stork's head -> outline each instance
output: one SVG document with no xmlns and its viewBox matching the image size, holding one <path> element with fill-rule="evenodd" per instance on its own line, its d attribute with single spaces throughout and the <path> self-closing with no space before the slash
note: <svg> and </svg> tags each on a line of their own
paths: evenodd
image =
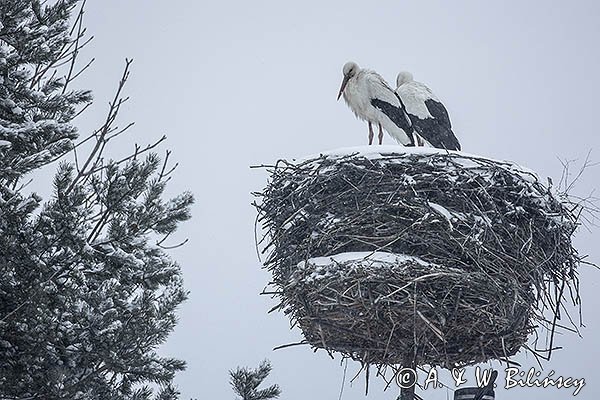
<svg viewBox="0 0 600 400">
<path fill-rule="evenodd" d="M 409 72 L 403 71 L 398 74 L 396 82 L 397 82 L 397 88 L 404 84 L 405 83 L 413 81 L 413 75 Z"/>
<path fill-rule="evenodd" d="M 359 70 L 359 66 L 354 62 L 347 62 L 343 67 L 343 76 L 344 74 L 343 80 L 337 97 L 337 101 L 340 98 L 349 80 L 350 79 L 357 74 Z"/>
</svg>

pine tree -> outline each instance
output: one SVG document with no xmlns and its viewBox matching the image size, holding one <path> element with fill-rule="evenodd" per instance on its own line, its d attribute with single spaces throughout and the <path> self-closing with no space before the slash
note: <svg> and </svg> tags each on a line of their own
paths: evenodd
<svg viewBox="0 0 600 400">
<path fill-rule="evenodd" d="M 230 383 L 235 393 L 239 396 L 241 400 L 268 400 L 276 398 L 281 394 L 279 386 L 275 384 L 264 389 L 258 389 L 258 388 L 271 372 L 272 368 L 268 360 L 264 360 L 257 369 L 251 369 L 238 367 L 235 371 L 230 371 Z"/>
<path fill-rule="evenodd" d="M 137 147 L 129 156 L 113 161 L 106 154 L 109 142 L 126 131 L 115 126 L 120 107 L 125 100 L 120 95 L 129 75 L 129 60 L 103 126 L 81 141 L 73 121 L 92 101 L 89 90 L 71 90 L 70 85 L 90 63 L 78 69 L 77 55 L 87 42 L 83 25 L 83 4 L 78 0 L 61 0 L 42 4 L 35 0 L 0 0 L 0 399 L 177 399 L 178 393 L 172 385 L 174 374 L 186 367 L 183 361 L 159 356 L 155 351 L 176 325 L 176 309 L 186 298 L 180 268 L 165 252 L 164 240 L 176 231 L 179 223 L 190 218 L 191 193 L 184 193 L 170 200 L 163 200 L 166 185 L 174 170 L 169 164 L 169 151 L 163 161 L 153 151 L 165 138 L 143 148 Z M 73 162 L 62 160 L 55 175 L 52 195 L 45 201 L 36 193 L 26 193 L 27 179 L 37 171 L 71 152 L 76 156 Z M 149 384 L 157 384 L 157 394 Z M 79 4 L 81 9 L 71 17 Z M 90 149 L 81 154 L 86 144 Z"/>
</svg>

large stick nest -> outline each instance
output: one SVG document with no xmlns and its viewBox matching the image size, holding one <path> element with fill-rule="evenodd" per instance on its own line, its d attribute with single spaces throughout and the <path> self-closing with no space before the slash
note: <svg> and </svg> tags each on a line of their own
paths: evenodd
<svg viewBox="0 0 600 400">
<path fill-rule="evenodd" d="M 265 232 L 263 252 L 268 254 L 264 264 L 271 273 L 280 308 L 301 328 L 307 343 L 370 364 L 388 365 L 415 361 L 419 364 L 456 366 L 509 357 L 525 345 L 529 334 L 540 324 L 554 333 L 556 318 L 547 318 L 548 311 L 556 316 L 567 291 L 578 302 L 577 266 L 581 260 L 570 242 L 577 225 L 576 212 L 538 180 L 535 174 L 513 164 L 458 153 L 423 149 L 381 148 L 371 151 L 330 153 L 298 162 L 281 161 L 269 168 L 270 178 L 266 188 L 258 196 L 259 220 Z"/>
</svg>

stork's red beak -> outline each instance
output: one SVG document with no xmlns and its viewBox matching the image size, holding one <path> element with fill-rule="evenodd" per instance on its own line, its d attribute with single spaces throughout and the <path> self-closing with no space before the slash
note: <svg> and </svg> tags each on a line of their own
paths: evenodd
<svg viewBox="0 0 600 400">
<path fill-rule="evenodd" d="M 340 97 L 341 97 L 348 82 L 350 78 L 350 76 L 349 75 L 345 75 L 342 82 L 337 98 L 338 101 Z"/>
</svg>

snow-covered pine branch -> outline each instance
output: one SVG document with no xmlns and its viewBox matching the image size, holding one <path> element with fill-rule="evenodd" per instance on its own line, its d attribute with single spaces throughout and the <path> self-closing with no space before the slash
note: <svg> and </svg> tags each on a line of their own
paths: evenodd
<svg viewBox="0 0 600 400">
<path fill-rule="evenodd" d="M 129 75 L 128 61 L 103 125 L 80 142 L 73 119 L 92 102 L 89 90 L 71 90 L 67 87 L 90 63 L 80 68 L 77 59 L 79 51 L 88 42 L 83 25 L 83 2 L 71 0 L 42 4 L 35 0 L 0 0 L 0 277 L 0 398 L 29 399 L 177 399 L 178 393 L 172 384 L 175 373 L 185 367 L 184 361 L 158 355 L 157 350 L 176 325 L 176 309 L 186 298 L 180 267 L 165 251 L 165 238 L 172 237 L 180 223 L 189 219 L 193 196 L 187 192 L 165 200 L 165 189 L 174 169 L 166 156 L 163 161 L 154 151 L 164 138 L 146 146 L 137 146 L 125 157 L 111 161 L 109 144 L 131 126 L 116 127 L 120 107 L 126 100 L 122 91 Z M 53 193 L 45 202 L 39 195 L 24 193 L 23 178 L 60 157 Z M 74 149 L 75 162 L 66 161 L 64 155 Z"/>
</svg>

